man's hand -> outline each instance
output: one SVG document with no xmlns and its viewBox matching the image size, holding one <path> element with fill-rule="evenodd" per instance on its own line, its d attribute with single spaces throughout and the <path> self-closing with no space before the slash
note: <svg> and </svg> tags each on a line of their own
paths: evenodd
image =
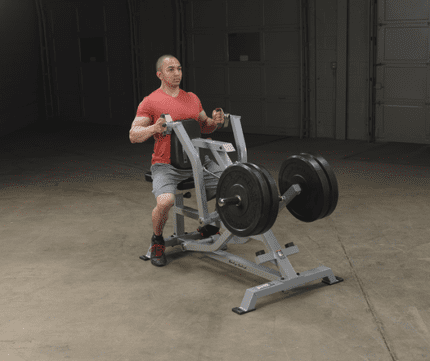
<svg viewBox="0 0 430 361">
<path fill-rule="evenodd" d="M 213 111 L 212 116 L 212 118 L 217 126 L 218 129 L 222 127 L 224 123 L 224 113 L 222 109 L 221 108 L 217 108 Z"/>
</svg>

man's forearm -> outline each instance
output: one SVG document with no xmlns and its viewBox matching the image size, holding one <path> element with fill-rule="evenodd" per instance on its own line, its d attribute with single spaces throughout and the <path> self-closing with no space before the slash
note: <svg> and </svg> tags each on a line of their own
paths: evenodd
<svg viewBox="0 0 430 361">
<path fill-rule="evenodd" d="M 211 118 L 208 117 L 206 120 L 206 122 L 207 126 L 212 127 L 210 126 L 215 126 L 215 121 Z"/>
<path fill-rule="evenodd" d="M 210 134 L 214 132 L 218 129 L 217 125 L 213 119 L 208 117 L 205 121 L 205 125 L 204 129 L 207 131 L 202 134 Z"/>
<path fill-rule="evenodd" d="M 155 128 L 154 130 L 154 125 L 146 127 L 140 126 L 138 126 L 134 127 L 130 132 L 130 139 L 131 143 L 142 143 L 144 142 L 156 133 Z"/>
<path fill-rule="evenodd" d="M 129 135 L 131 143 L 142 143 L 144 142 L 152 136 L 156 134 L 156 132 L 154 128 L 154 125 L 146 127 L 141 126 L 137 126 L 135 127 L 131 130 Z M 216 129 L 216 125 L 215 121 L 211 118 L 208 117 L 205 122 L 207 127 L 214 127 L 214 132 Z"/>
<path fill-rule="evenodd" d="M 206 123 L 209 127 L 215 126 L 215 130 L 216 130 L 222 127 L 223 124 L 219 123 L 220 124 L 215 123 L 215 121 L 211 118 L 207 118 Z"/>
</svg>

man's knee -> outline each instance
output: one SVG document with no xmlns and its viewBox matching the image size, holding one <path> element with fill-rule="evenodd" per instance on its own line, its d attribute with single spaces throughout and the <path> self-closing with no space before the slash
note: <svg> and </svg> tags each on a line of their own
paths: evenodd
<svg viewBox="0 0 430 361">
<path fill-rule="evenodd" d="M 159 195 L 157 198 L 157 208 L 158 208 L 163 211 L 168 211 L 174 204 L 174 198 L 175 200 L 174 194 L 170 193 L 166 193 Z"/>
</svg>

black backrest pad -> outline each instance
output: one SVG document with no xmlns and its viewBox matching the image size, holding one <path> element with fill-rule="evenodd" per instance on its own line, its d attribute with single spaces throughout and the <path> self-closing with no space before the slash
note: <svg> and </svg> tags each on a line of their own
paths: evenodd
<svg viewBox="0 0 430 361">
<path fill-rule="evenodd" d="M 182 169 L 192 169 L 191 163 L 182 145 L 175 132 L 173 131 L 171 135 L 171 163 L 175 168 Z M 182 123 L 190 139 L 201 138 L 201 130 L 199 122 L 194 119 L 188 119 L 184 120 L 177 120 Z M 202 149 L 198 148 L 200 159 L 203 163 L 202 154 Z"/>
</svg>

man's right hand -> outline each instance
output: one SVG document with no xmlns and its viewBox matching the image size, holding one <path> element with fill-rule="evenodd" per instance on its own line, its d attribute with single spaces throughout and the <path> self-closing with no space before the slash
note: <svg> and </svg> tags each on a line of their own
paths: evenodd
<svg viewBox="0 0 430 361">
<path fill-rule="evenodd" d="M 166 119 L 160 117 L 156 122 L 154 125 L 154 129 L 156 133 L 160 133 L 160 134 L 167 130 L 165 126 L 163 127 L 164 124 L 166 124 Z"/>
</svg>

